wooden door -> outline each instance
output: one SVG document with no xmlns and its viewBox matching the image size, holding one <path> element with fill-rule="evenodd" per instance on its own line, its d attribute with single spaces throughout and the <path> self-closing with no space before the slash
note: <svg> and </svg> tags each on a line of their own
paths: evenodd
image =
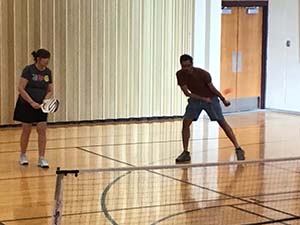
<svg viewBox="0 0 300 225">
<path fill-rule="evenodd" d="M 221 75 L 220 79 L 221 87 L 221 91 L 227 88 L 232 89 L 232 92 L 227 95 L 226 94 L 226 98 L 234 99 L 237 95 L 236 90 L 237 81 L 236 70 L 236 62 L 235 55 L 238 50 L 237 45 L 238 37 L 237 32 L 238 34 L 238 7 L 229 9 L 228 14 L 222 14 L 222 22 L 221 27 L 222 25 L 221 42 Z"/>
<path fill-rule="evenodd" d="M 261 71 L 262 49 L 262 8 L 258 8 L 258 13 L 251 14 L 247 13 L 248 9 L 244 7 L 240 7 L 239 10 L 238 47 L 238 53 L 240 52 L 242 59 L 239 60 L 241 64 L 239 70 L 237 74 L 237 98 L 260 97 L 261 89 Z"/>
<path fill-rule="evenodd" d="M 232 105 L 230 108 L 224 108 L 225 111 L 242 111 L 254 109 L 259 107 L 261 91 L 261 71 L 262 49 L 262 7 L 233 7 L 222 13 L 222 32 L 221 55 L 221 91 L 229 88 L 233 91 L 225 97 L 231 99 Z"/>
</svg>

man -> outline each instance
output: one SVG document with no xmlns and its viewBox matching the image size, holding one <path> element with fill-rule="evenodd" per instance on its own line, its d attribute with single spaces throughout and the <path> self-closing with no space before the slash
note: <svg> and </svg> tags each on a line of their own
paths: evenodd
<svg viewBox="0 0 300 225">
<path fill-rule="evenodd" d="M 180 58 L 180 62 L 182 69 L 176 73 L 177 79 L 178 84 L 185 95 L 189 97 L 188 102 L 184 116 L 182 132 L 183 152 L 176 158 L 176 162 L 187 162 L 191 160 L 190 156 L 190 152 L 188 150 L 188 146 L 190 135 L 190 126 L 192 122 L 197 120 L 202 110 L 205 110 L 209 117 L 211 121 L 217 121 L 227 136 L 231 141 L 235 148 L 236 155 L 238 160 L 245 160 L 245 154 L 238 143 L 234 134 L 231 128 L 224 118 L 220 105 L 219 100 L 220 99 L 226 107 L 230 105 L 230 102 L 224 98 L 224 96 L 213 86 L 210 74 L 206 71 L 199 68 L 193 67 L 193 58 L 189 55 L 184 54 Z"/>
</svg>

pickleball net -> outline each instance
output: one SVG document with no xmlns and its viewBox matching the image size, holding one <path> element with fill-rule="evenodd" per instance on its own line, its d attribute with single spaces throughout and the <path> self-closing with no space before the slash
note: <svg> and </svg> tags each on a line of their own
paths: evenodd
<svg viewBox="0 0 300 225">
<path fill-rule="evenodd" d="M 300 224 L 300 158 L 277 159 L 237 162 L 208 163 L 162 166 L 129 167 L 71 170 L 57 170 L 54 211 L 52 225 L 117 224 L 204 224 L 212 225 L 227 224 Z"/>
</svg>

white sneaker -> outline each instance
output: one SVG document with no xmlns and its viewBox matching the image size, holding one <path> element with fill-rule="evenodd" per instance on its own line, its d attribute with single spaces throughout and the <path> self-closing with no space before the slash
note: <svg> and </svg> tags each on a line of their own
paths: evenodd
<svg viewBox="0 0 300 225">
<path fill-rule="evenodd" d="M 44 168 L 49 168 L 49 165 L 47 161 L 45 161 L 47 160 L 43 158 L 45 157 L 39 157 L 38 164 L 39 167 Z"/>
<path fill-rule="evenodd" d="M 25 153 L 21 153 L 19 161 L 20 165 L 27 165 L 30 163 L 28 161 Z"/>
</svg>

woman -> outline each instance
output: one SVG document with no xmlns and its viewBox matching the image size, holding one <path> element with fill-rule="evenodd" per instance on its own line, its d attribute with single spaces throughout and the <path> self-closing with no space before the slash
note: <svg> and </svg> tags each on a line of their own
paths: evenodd
<svg viewBox="0 0 300 225">
<path fill-rule="evenodd" d="M 36 124 L 38 136 L 38 154 L 39 152 L 38 166 L 44 168 L 49 168 L 48 162 L 44 158 L 45 153 L 46 141 L 47 114 L 42 112 L 40 106 L 45 98 L 46 99 L 52 97 L 53 92 L 52 75 L 51 71 L 47 67 L 50 57 L 50 52 L 45 49 L 40 49 L 31 53 L 36 63 L 26 66 L 24 69 L 21 76 L 18 87 L 19 94 L 14 113 L 14 120 L 22 122 L 22 131 L 20 143 L 21 150 L 20 161 L 19 161 L 21 165 L 28 165 L 28 161 L 26 156 L 26 152 L 31 131 L 32 125 Z"/>
</svg>

